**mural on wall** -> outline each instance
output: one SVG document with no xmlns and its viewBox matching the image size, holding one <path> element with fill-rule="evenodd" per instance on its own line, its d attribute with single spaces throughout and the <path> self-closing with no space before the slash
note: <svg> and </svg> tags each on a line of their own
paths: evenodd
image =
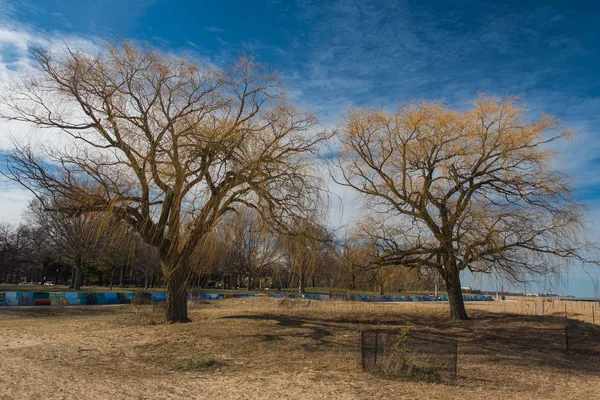
<svg viewBox="0 0 600 400">
<path fill-rule="evenodd" d="M 57 292 L 0 292 L 0 306 L 56 306 L 89 305 L 130 304 L 137 295 L 153 302 L 161 302 L 166 301 L 166 293 L 161 292 Z M 432 295 L 402 296 L 356 295 L 350 295 L 334 294 L 330 295 L 314 294 L 305 294 L 301 295 L 282 293 L 256 294 L 250 293 L 204 293 L 188 292 L 188 300 L 220 300 L 225 299 L 259 297 L 282 298 L 301 298 L 306 300 L 325 301 L 336 300 L 370 302 L 420 302 L 447 301 L 447 296 L 441 295 L 436 297 Z M 493 297 L 489 295 L 462 295 L 466 301 L 493 301 Z"/>
</svg>

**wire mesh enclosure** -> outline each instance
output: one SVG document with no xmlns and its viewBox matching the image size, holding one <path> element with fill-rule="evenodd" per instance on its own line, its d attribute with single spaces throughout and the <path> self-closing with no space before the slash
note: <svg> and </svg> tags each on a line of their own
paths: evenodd
<svg viewBox="0 0 600 400">
<path fill-rule="evenodd" d="M 577 325 L 565 325 L 565 338 L 567 351 L 579 353 L 594 354 L 600 355 L 600 327 L 596 326 L 584 325 L 575 324 Z"/>
<path fill-rule="evenodd" d="M 361 336 L 362 366 L 366 372 L 381 376 L 392 378 L 399 378 L 432 381 L 452 380 L 456 378 L 457 370 L 457 340 L 436 338 L 420 333 L 413 333 L 405 328 L 394 331 L 368 330 L 362 331 Z"/>
</svg>

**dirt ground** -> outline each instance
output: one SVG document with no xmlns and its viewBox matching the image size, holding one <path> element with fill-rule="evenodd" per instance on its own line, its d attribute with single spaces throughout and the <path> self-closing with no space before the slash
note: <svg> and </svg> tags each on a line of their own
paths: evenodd
<svg viewBox="0 0 600 400">
<path fill-rule="evenodd" d="M 569 319 L 564 318 L 564 310 L 540 315 L 519 315 L 497 305 L 468 305 L 471 321 L 454 322 L 447 319 L 447 305 L 285 301 L 259 298 L 208 302 L 190 305 L 191 324 L 162 324 L 160 309 L 154 306 L 25 307 L 0 308 L 0 399 L 203 399 L 207 398 L 262 399 L 585 399 L 598 398 L 600 391 L 600 352 L 565 352 L 565 323 L 583 325 L 595 332 L 596 328 L 587 323 L 587 314 L 570 311 Z M 360 335 L 361 329 L 398 329 L 408 326 L 411 332 L 431 333 L 458 340 L 458 379 L 443 383 L 387 379 L 366 374 L 361 367 Z"/>
</svg>

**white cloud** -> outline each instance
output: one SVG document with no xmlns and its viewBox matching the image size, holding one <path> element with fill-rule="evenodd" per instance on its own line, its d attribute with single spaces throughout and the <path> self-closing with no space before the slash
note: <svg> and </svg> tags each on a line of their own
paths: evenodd
<svg viewBox="0 0 600 400">
<path fill-rule="evenodd" d="M 17 225 L 22 221 L 23 213 L 26 209 L 30 200 L 32 200 L 34 196 L 29 191 L 25 190 L 17 184 L 7 181 L 5 177 L 0 177 L 0 222 L 6 222 Z"/>
</svg>

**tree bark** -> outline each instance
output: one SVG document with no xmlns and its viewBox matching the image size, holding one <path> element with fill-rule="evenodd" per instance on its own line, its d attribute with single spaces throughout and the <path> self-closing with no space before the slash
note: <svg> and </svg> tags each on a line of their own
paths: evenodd
<svg viewBox="0 0 600 400">
<path fill-rule="evenodd" d="M 45 258 L 43 261 L 43 272 L 41 282 L 42 286 L 48 279 L 50 260 L 47 259 L 49 258 Z"/>
<path fill-rule="evenodd" d="M 123 264 L 121 264 L 120 268 L 119 283 L 119 287 L 122 288 L 124 287 L 125 269 Z"/>
<path fill-rule="evenodd" d="M 300 273 L 299 278 L 299 294 L 303 294 L 305 293 L 304 280 L 304 274 L 303 269 Z"/>
<path fill-rule="evenodd" d="M 469 318 L 466 311 L 465 306 L 462 295 L 460 278 L 459 271 L 452 271 L 447 273 L 444 277 L 446 284 L 450 309 L 451 318 L 457 320 L 468 320 Z"/>
<path fill-rule="evenodd" d="M 73 285 L 73 289 L 78 291 L 79 290 L 81 289 L 82 272 L 80 267 L 76 267 L 75 270 L 75 275 Z"/>
<path fill-rule="evenodd" d="M 187 282 L 185 273 L 180 266 L 179 268 L 173 270 L 168 278 L 167 287 L 166 321 L 170 323 L 179 323 L 190 322 L 187 311 Z"/>
<path fill-rule="evenodd" d="M 69 287 L 70 288 L 72 289 L 75 288 L 76 280 L 77 277 L 76 268 L 75 266 L 72 267 L 71 276 L 71 281 Z"/>
</svg>

